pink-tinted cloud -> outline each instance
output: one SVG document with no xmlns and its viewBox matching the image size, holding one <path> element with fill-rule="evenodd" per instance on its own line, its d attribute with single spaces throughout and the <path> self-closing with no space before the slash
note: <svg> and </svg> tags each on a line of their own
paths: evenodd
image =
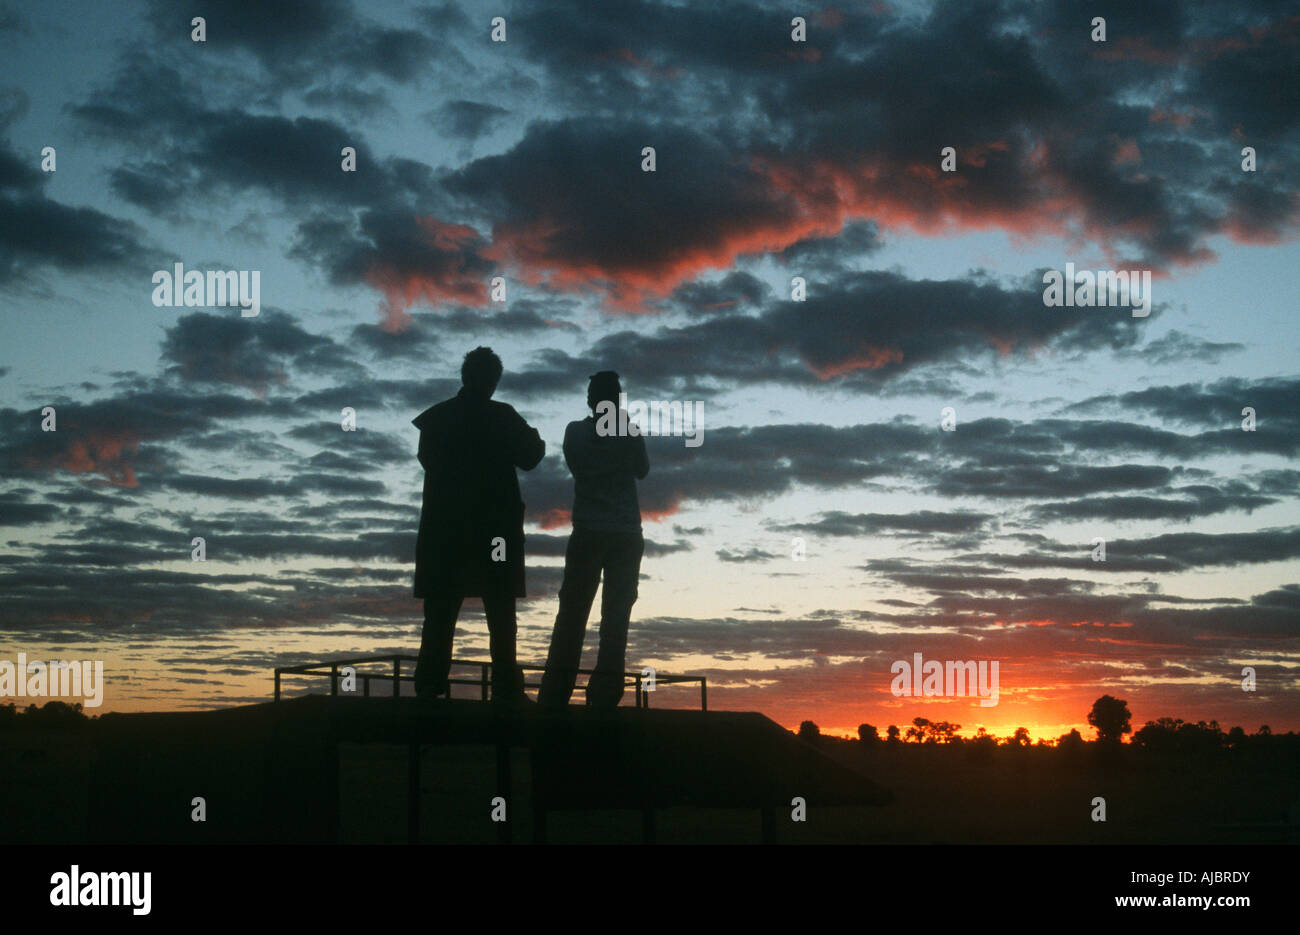
<svg viewBox="0 0 1300 935">
<path fill-rule="evenodd" d="M 64 441 L 49 455 L 31 455 L 26 460 L 27 466 L 35 468 L 53 467 L 76 473 L 98 473 L 114 486 L 133 488 L 138 485 L 132 460 L 137 455 L 140 441 L 139 434 L 129 430 L 110 431 L 90 429 Z"/>
</svg>

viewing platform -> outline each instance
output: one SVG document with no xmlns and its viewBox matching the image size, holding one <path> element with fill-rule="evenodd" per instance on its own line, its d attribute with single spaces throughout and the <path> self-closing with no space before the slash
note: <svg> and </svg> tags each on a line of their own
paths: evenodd
<svg viewBox="0 0 1300 935">
<path fill-rule="evenodd" d="M 475 685 L 479 698 L 430 700 L 401 694 L 407 657 L 387 656 L 313 663 L 276 669 L 277 701 L 205 712 L 112 714 L 102 716 L 90 800 L 90 840 L 110 842 L 326 843 L 355 838 L 340 835 L 342 816 L 367 811 L 372 791 L 405 771 L 404 839 L 410 843 L 440 837 L 436 829 L 447 820 L 481 825 L 489 840 L 547 842 L 550 813 L 628 809 L 640 813 L 642 841 L 657 840 L 657 813 L 669 808 L 756 809 L 755 838 L 777 841 L 777 814 L 788 816 L 796 796 L 810 808 L 887 805 L 892 794 L 858 772 L 835 761 L 759 713 L 648 708 L 651 692 L 637 685 L 631 704 L 606 712 L 576 704 L 555 712 L 532 705 L 510 708 L 483 701 L 491 664 L 474 661 L 456 663 L 481 669 L 478 677 L 453 679 L 454 685 Z M 405 767 L 349 766 L 347 781 L 341 778 L 340 748 L 405 747 Z M 437 780 L 443 771 L 463 778 L 456 800 L 445 799 L 446 809 L 428 808 L 422 779 Z M 331 692 L 284 699 L 281 682 L 285 675 L 328 676 Z M 701 707 L 707 702 L 706 682 L 700 676 L 656 676 L 657 684 L 699 683 Z M 200 823 L 191 821 L 191 800 L 203 796 L 208 818 Z M 357 692 L 340 692 L 348 666 L 355 669 Z M 433 747 L 434 776 L 421 773 Z M 370 804 L 392 810 L 394 795 Z M 473 759 L 493 764 L 474 772 Z"/>
</svg>

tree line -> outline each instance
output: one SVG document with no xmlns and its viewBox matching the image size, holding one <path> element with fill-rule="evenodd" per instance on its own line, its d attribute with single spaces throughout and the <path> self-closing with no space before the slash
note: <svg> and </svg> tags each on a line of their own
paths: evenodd
<svg viewBox="0 0 1300 935">
<path fill-rule="evenodd" d="M 1249 734 L 1239 725 L 1224 731 L 1216 720 L 1189 722 L 1179 718 L 1161 717 L 1133 732 L 1131 715 L 1126 701 L 1104 694 L 1094 702 L 1087 716 L 1087 722 L 1096 732 L 1095 744 L 1104 746 L 1121 744 L 1125 735 L 1132 735 L 1131 746 L 1157 752 L 1205 752 L 1222 749 L 1238 749 L 1274 736 L 1268 724 L 1261 725 L 1254 734 Z M 977 749 L 1002 747 L 1023 748 L 1031 747 L 1081 748 L 1087 742 L 1076 728 L 1054 739 L 1040 738 L 1034 743 L 1027 728 L 1019 727 L 1009 736 L 999 738 L 980 726 L 974 737 L 965 738 L 958 735 L 962 725 L 944 720 L 932 720 L 917 716 L 904 731 L 896 725 L 888 725 L 883 738 L 876 726 L 864 722 L 858 726 L 858 741 L 865 746 L 880 744 L 935 744 L 972 746 Z M 804 740 L 815 740 L 821 737 L 820 729 L 812 720 L 804 720 L 796 733 Z M 1289 733 L 1278 736 L 1291 737 L 1300 736 Z"/>
</svg>

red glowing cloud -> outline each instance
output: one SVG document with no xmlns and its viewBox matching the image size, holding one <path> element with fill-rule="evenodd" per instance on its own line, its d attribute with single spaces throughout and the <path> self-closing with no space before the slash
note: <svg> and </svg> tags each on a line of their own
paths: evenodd
<svg viewBox="0 0 1300 935">
<path fill-rule="evenodd" d="M 562 528 L 571 524 L 571 510 L 562 508 L 553 508 L 543 512 L 535 521 L 541 529 L 548 530 Z"/>
<path fill-rule="evenodd" d="M 1048 147 L 1040 143 L 1018 159 L 1025 190 L 1017 194 L 985 189 L 962 174 L 942 172 L 937 164 L 891 165 L 881 158 L 848 164 L 826 159 L 786 159 L 754 155 L 745 160 L 743 195 L 732 214 L 712 218 L 666 251 L 661 238 L 641 249 L 633 242 L 624 249 L 609 249 L 606 243 L 593 243 L 584 227 L 590 219 L 581 211 L 541 198 L 523 218 L 498 222 L 493 228 L 491 244 L 479 247 L 473 230 L 424 219 L 424 226 L 438 225 L 435 243 L 442 251 L 474 249 L 477 257 L 505 268 L 530 285 L 544 284 L 566 292 L 598 291 L 610 313 L 641 313 L 681 284 L 707 271 L 727 269 L 742 255 L 780 251 L 802 240 L 836 235 L 851 220 L 872 219 L 882 228 L 932 235 L 999 229 L 1027 239 L 1042 235 L 1079 236 L 1069 219 L 1084 227 L 1089 236 L 1107 237 L 1117 229 L 1126 237 L 1152 232 L 1155 220 L 1142 218 L 1117 225 L 1088 224 L 1087 198 L 1074 190 L 1053 170 Z M 482 280 L 461 278 L 457 267 L 438 276 L 425 272 L 398 275 L 388 269 L 372 283 L 384 287 L 389 310 L 389 328 L 401 329 L 405 308 L 415 301 L 484 301 Z M 1008 141 L 995 139 L 961 148 L 960 163 L 983 171 L 993 159 L 1013 159 Z M 897 349 L 865 348 L 855 368 L 876 368 L 900 358 Z M 1135 144 L 1118 144 L 1116 159 L 1125 163 L 1138 155 Z"/>
<path fill-rule="evenodd" d="M 138 483 L 131 460 L 137 454 L 140 440 L 139 435 L 129 430 L 112 431 L 90 430 L 66 442 L 60 451 L 46 457 L 36 456 L 25 459 L 28 467 L 56 467 L 74 473 L 97 473 L 103 475 L 110 485 L 134 489 Z"/>
<path fill-rule="evenodd" d="M 571 510 L 564 508 L 552 508 L 544 511 L 533 520 L 542 530 L 551 530 L 571 526 L 572 518 Z M 679 509 L 678 501 L 674 500 L 667 505 L 660 507 L 642 506 L 641 514 L 644 521 L 653 522 L 659 522 L 677 513 Z"/>
<path fill-rule="evenodd" d="M 901 363 L 904 355 L 902 351 L 894 348 L 879 348 L 866 346 L 851 353 L 844 358 L 833 363 L 820 365 L 810 361 L 805 361 L 817 377 L 824 381 L 844 374 L 861 370 L 875 370 L 892 363 Z"/>
<path fill-rule="evenodd" d="M 383 294 L 381 328 L 390 333 L 401 333 L 413 323 L 406 309 L 418 302 L 431 305 L 447 302 L 478 306 L 488 302 L 487 265 L 478 252 L 483 240 L 476 230 L 465 225 L 450 224 L 430 216 L 420 216 L 413 219 L 417 230 L 400 250 L 395 249 L 373 260 L 365 272 L 365 281 Z"/>
<path fill-rule="evenodd" d="M 660 522 L 677 513 L 679 509 L 679 504 L 675 501 L 669 505 L 661 508 L 643 507 L 641 512 L 643 520 L 651 522 Z"/>
<path fill-rule="evenodd" d="M 1111 258 L 1125 245 L 1158 243 L 1167 223 L 1158 198 L 1130 198 L 1120 206 L 1098 206 L 1096 193 L 1071 171 L 1072 157 L 1050 138 L 1024 143 L 997 137 L 956 147 L 960 172 L 943 172 L 938 159 L 900 163 L 881 153 L 839 158 L 753 153 L 717 166 L 705 196 L 675 175 L 672 162 L 659 166 L 660 177 L 624 167 L 593 185 L 580 185 L 554 167 L 561 155 L 576 152 L 576 166 L 608 166 L 609 155 L 571 125 L 537 132 L 509 154 L 469 168 L 457 181 L 462 194 L 508 201 L 512 215 L 495 222 L 488 241 L 472 228 L 422 216 L 413 222 L 416 231 L 399 232 L 391 255 L 380 247 L 365 279 L 384 294 L 384 329 L 397 332 L 411 324 L 406 310 L 415 302 L 484 305 L 489 275 L 497 269 L 530 285 L 601 296 L 608 314 L 645 314 L 680 285 L 708 272 L 730 268 L 742 256 L 779 252 L 805 239 L 833 237 L 852 221 L 868 218 L 882 230 L 937 236 L 996 230 L 1025 241 L 1054 236 L 1075 245 L 1091 241 Z M 1212 250 L 1192 239 L 1163 246 L 1155 276 L 1172 266 L 1195 266 L 1215 259 Z M 1111 139 L 1109 162 L 1113 168 L 1138 167 L 1144 156 L 1136 136 Z M 874 369 L 899 360 L 898 349 L 868 347 L 848 369 Z M 1239 222 L 1227 225 L 1226 233 L 1246 242 L 1268 242 L 1279 235 Z M 1198 115 L 1151 110 L 1149 121 L 1184 126 Z M 1124 179 L 1126 185 L 1144 189 L 1159 183 L 1139 173 Z M 697 159 L 717 156 L 713 149 L 691 150 L 688 136 L 677 145 Z"/>
<path fill-rule="evenodd" d="M 840 227 L 811 217 L 797 219 L 784 226 L 724 226 L 712 241 L 684 244 L 677 250 L 663 257 L 629 257 L 625 260 L 575 256 L 565 249 L 570 231 L 550 219 L 504 223 L 493 229 L 494 244 L 483 252 L 484 257 L 512 265 L 520 277 L 534 286 L 543 283 L 570 293 L 598 287 L 605 295 L 607 312 L 633 314 L 647 311 L 646 302 L 667 296 L 675 287 L 705 271 L 726 269 L 742 254 L 779 250 L 808 237 L 833 235 Z"/>
</svg>

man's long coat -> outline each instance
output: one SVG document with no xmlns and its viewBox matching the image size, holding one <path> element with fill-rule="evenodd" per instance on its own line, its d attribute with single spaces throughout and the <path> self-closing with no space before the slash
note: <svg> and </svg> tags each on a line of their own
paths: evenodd
<svg viewBox="0 0 1300 935">
<path fill-rule="evenodd" d="M 539 434 L 510 405 L 474 396 L 463 388 L 457 396 L 431 407 L 412 421 L 420 430 L 418 458 L 425 471 L 422 508 L 416 550 L 414 594 L 417 598 L 461 596 L 525 596 L 523 516 L 524 510 L 515 468 L 530 470 L 541 461 L 546 447 Z"/>
</svg>

